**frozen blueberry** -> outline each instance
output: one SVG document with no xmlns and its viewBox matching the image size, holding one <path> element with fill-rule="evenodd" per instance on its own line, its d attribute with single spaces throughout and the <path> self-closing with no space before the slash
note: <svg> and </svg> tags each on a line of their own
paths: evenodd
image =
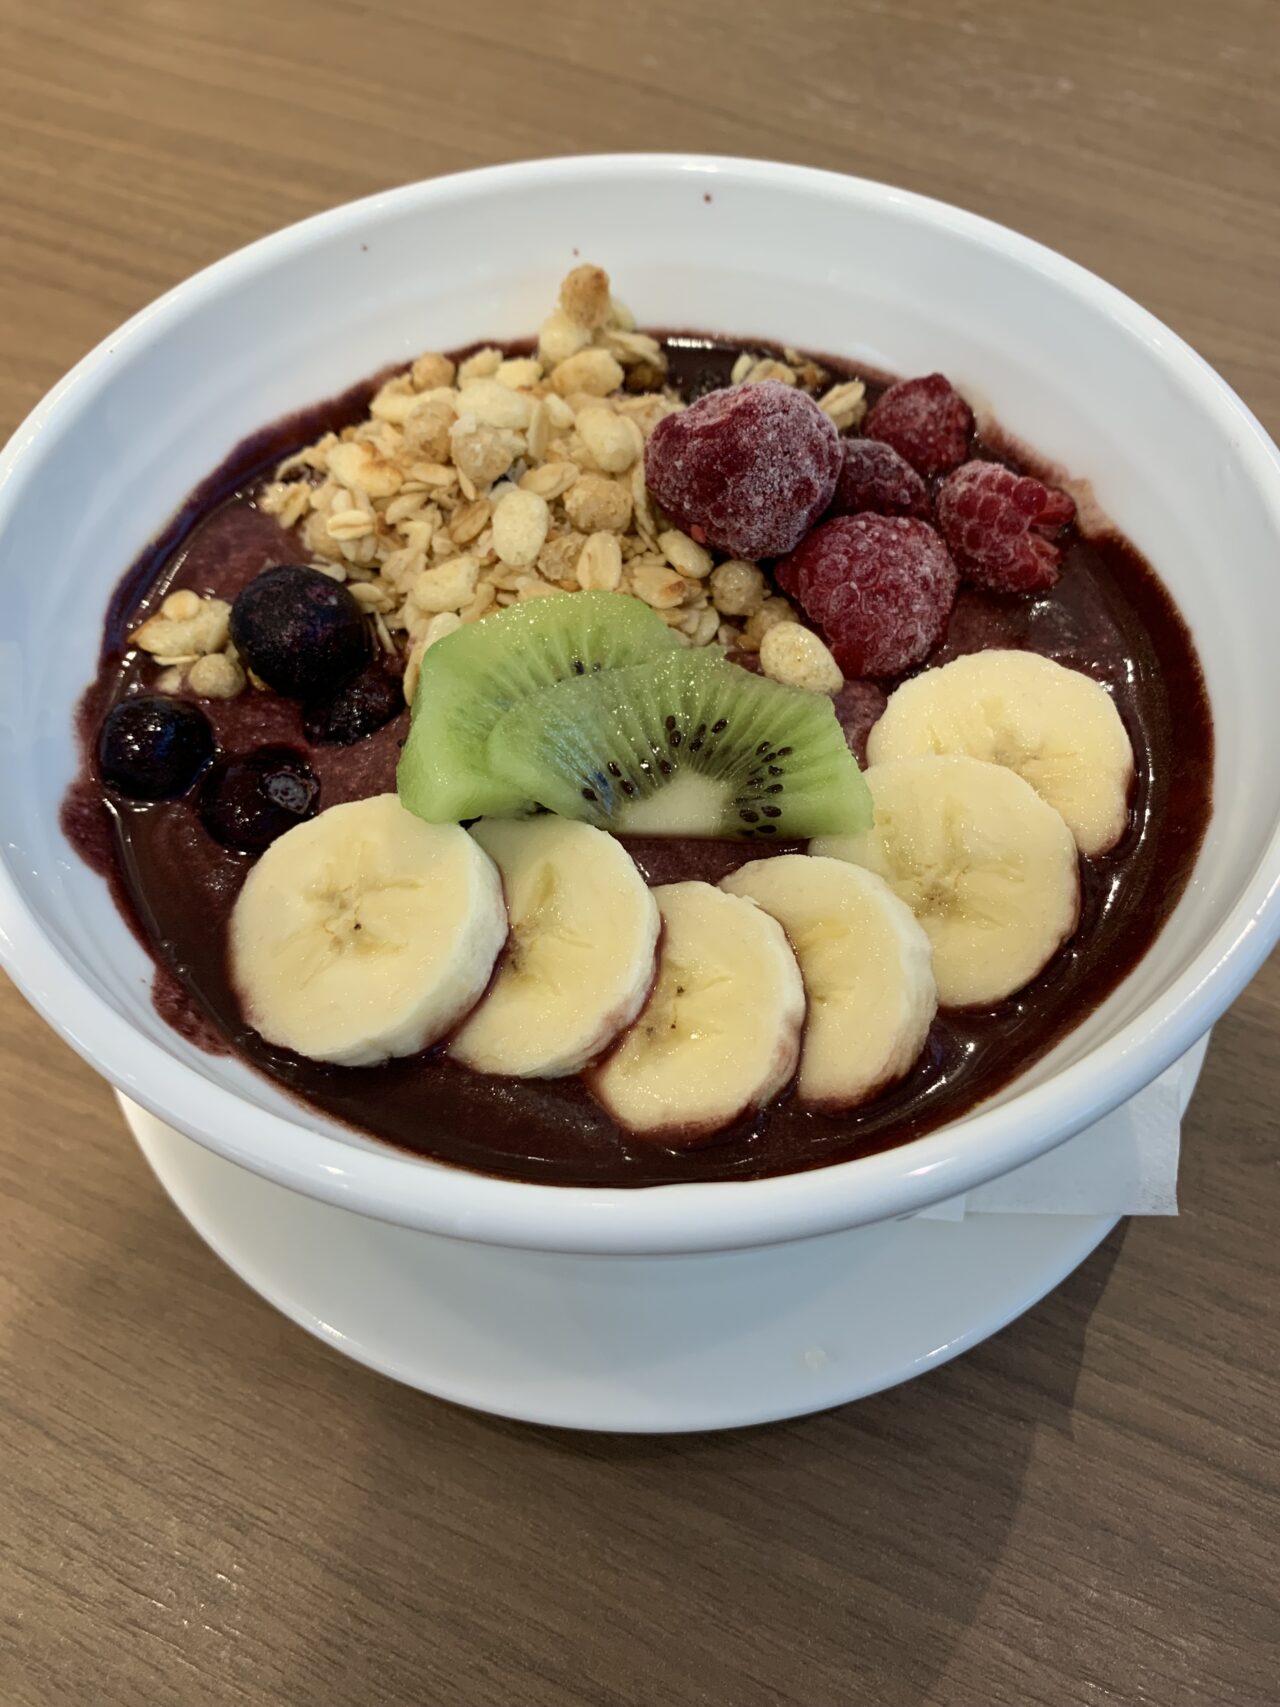
<svg viewBox="0 0 1280 1707">
<path fill-rule="evenodd" d="M 128 698 L 115 705 L 103 721 L 98 742 L 98 762 L 103 781 L 120 793 L 138 800 L 156 800 L 175 797 L 188 789 L 212 758 L 215 746 L 213 730 L 207 718 L 195 705 L 166 696 L 150 694 Z"/>
<path fill-rule="evenodd" d="M 402 682 L 382 669 L 374 665 L 341 687 L 331 699 L 309 703 L 304 709 L 304 732 L 308 740 L 320 744 L 351 745 L 376 732 L 405 708 Z"/>
<path fill-rule="evenodd" d="M 285 745 L 267 745 L 245 755 L 223 759 L 208 773 L 200 792 L 199 809 L 203 824 L 211 836 L 225 846 L 240 851 L 260 853 L 283 833 L 316 814 L 320 789 L 319 781 L 302 753 Z"/>
<path fill-rule="evenodd" d="M 264 570 L 240 592 L 233 605 L 230 621 L 232 639 L 241 656 L 258 677 L 278 693 L 291 698 L 312 699 L 330 695 L 361 670 L 368 660 L 368 641 L 360 607 L 346 588 L 320 572 L 302 565 L 282 565 Z"/>
</svg>

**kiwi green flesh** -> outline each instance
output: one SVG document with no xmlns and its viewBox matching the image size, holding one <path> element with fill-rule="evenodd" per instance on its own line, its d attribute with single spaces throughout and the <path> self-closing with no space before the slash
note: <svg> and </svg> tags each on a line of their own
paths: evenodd
<svg viewBox="0 0 1280 1707">
<path fill-rule="evenodd" d="M 561 680 L 626 665 L 676 649 L 680 642 L 654 612 L 636 600 L 598 591 L 532 600 L 462 628 L 436 642 L 424 654 L 413 704 L 411 727 L 397 770 L 397 788 L 403 805 L 428 822 L 455 822 L 480 816 L 517 816 L 533 808 L 528 794 L 489 767 L 488 738 L 498 720 L 530 696 Z"/>
<path fill-rule="evenodd" d="M 618 832 L 773 841 L 863 830 L 871 825 L 871 798 L 828 698 L 757 677 L 712 651 L 674 651 L 638 664 L 567 680 L 540 692 L 498 720 L 489 738 L 489 762 L 516 793 L 551 811 Z"/>
</svg>

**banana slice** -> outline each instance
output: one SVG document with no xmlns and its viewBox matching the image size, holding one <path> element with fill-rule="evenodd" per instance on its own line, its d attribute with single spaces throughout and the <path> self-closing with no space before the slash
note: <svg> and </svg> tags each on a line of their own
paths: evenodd
<svg viewBox="0 0 1280 1707">
<path fill-rule="evenodd" d="M 667 1143 L 689 1142 L 711 1134 L 765 1103 L 793 1076 L 799 1056 L 806 1001 L 799 969 L 782 927 L 747 898 L 728 894 L 700 881 L 663 885 L 653 890 L 663 921 L 657 980 L 647 1004 L 611 1054 L 585 1076 L 588 1088 L 620 1126 Z"/>
<path fill-rule="evenodd" d="M 267 1041 L 314 1059 L 353 1067 L 417 1053 L 450 1031 L 481 997 L 507 934 L 507 918 L 498 870 L 479 844 L 457 825 L 428 825 L 403 808 L 393 793 L 337 806 L 290 830 L 269 847 L 250 872 L 233 910 L 230 929 L 231 969 L 248 1021 Z"/>
<path fill-rule="evenodd" d="M 748 863 L 720 881 L 722 890 L 751 898 L 783 926 L 798 960 L 808 1002 L 797 1087 L 798 1101 L 804 1106 L 832 1111 L 851 1108 L 871 1099 L 909 1071 L 922 1050 L 938 1005 L 930 940 L 907 907 L 880 877 L 854 864 L 832 858 L 786 855 Z"/>
<path fill-rule="evenodd" d="M 653 984 L 660 919 L 657 903 L 626 849 L 608 833 L 581 822 L 547 816 L 520 821 L 482 820 L 470 832 L 501 871 L 511 928 L 507 952 L 491 989 L 449 1044 L 449 1055 L 477 1071 L 526 1077 L 555 1077 L 579 1072 L 636 1018 Z"/>
<path fill-rule="evenodd" d="M 1011 768 L 1064 817 L 1081 853 L 1089 857 L 1109 851 L 1124 834 L 1135 769 L 1131 742 L 1111 697 L 1096 680 L 1033 652 L 988 649 L 918 675 L 895 690 L 868 740 L 868 764 L 931 754 L 964 754 Z"/>
<path fill-rule="evenodd" d="M 916 916 L 931 941 L 939 1002 L 943 1008 L 987 1007 L 1017 992 L 1037 975 L 1077 927 L 1080 903 L 1079 865 L 1075 842 L 1061 815 L 1010 769 L 961 755 L 901 759 L 872 766 L 864 774 L 874 802 L 875 828 L 855 836 L 817 838 L 809 844 L 811 854 L 845 858 L 882 876 Z"/>
</svg>

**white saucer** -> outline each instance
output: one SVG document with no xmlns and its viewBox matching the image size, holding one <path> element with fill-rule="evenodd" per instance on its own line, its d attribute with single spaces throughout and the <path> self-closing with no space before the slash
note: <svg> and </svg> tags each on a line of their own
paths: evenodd
<svg viewBox="0 0 1280 1707">
<path fill-rule="evenodd" d="M 760 1250 L 690 1257 L 610 1258 L 548 1254 L 473 1245 L 378 1222 L 291 1192 L 211 1153 L 121 1097 L 125 1117 L 160 1182 L 195 1230 L 255 1291 L 334 1349 L 425 1392 L 485 1411 L 548 1425 L 619 1432 L 677 1432 L 750 1425 L 836 1406 L 910 1379 L 969 1349 L 1028 1309 L 1076 1268 L 1116 1223 L 1112 1216 L 973 1214 L 958 1222 L 911 1219 Z M 1200 1049 L 1188 1058 L 1183 1107 L 1198 1075 Z"/>
</svg>

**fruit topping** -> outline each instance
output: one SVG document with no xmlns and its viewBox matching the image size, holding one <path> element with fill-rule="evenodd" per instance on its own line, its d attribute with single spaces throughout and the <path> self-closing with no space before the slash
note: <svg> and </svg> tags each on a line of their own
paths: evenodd
<svg viewBox="0 0 1280 1707">
<path fill-rule="evenodd" d="M 659 420 L 646 446 L 644 475 L 659 504 L 694 538 L 734 557 L 751 561 L 783 555 L 794 547 L 831 502 L 841 464 L 841 442 L 834 423 L 807 394 L 772 380 L 712 392 L 685 410 Z"/>
<path fill-rule="evenodd" d="M 517 605 L 445 636 L 425 651 L 415 694 L 411 730 L 398 766 L 397 785 L 404 806 L 428 821 L 447 822 L 482 816 L 512 816 L 528 809 L 530 797 L 488 762 L 487 739 L 500 717 L 531 695 L 558 682 L 677 650 L 680 642 L 655 613 L 638 601 L 598 590 L 564 598 L 549 597 Z"/>
<path fill-rule="evenodd" d="M 939 535 L 926 523 L 915 518 L 862 515 L 834 518 L 813 531 L 779 569 L 779 582 L 791 590 L 809 616 L 823 627 L 839 668 L 850 678 L 895 676 L 921 662 L 942 637 L 959 582 L 954 565 Z"/>
<path fill-rule="evenodd" d="M 449 1056 L 466 1066 L 485 1073 L 547 1078 L 576 1073 L 596 1058 L 635 1018 L 652 988 L 660 920 L 657 905 L 634 861 L 617 839 L 584 823 L 544 815 L 521 821 L 481 820 L 470 833 L 496 864 L 502 879 L 510 925 L 508 947 L 489 992 L 448 1044 Z"/>
<path fill-rule="evenodd" d="M 564 681 L 505 714 L 494 727 L 488 746 L 489 764 L 523 796 L 567 817 L 630 833 L 776 841 L 867 825 L 870 807 L 855 758 L 849 752 L 829 698 L 750 674 L 713 654 L 678 650 L 638 665 Z"/>
<path fill-rule="evenodd" d="M 114 706 L 102 723 L 97 748 L 98 764 L 104 783 L 127 797 L 140 800 L 156 800 L 175 797 L 188 790 L 213 757 L 215 745 L 213 731 L 204 713 L 187 702 L 155 693 L 126 698 Z"/>
<path fill-rule="evenodd" d="M 317 744 L 352 745 L 377 731 L 404 709 L 404 696 L 401 680 L 375 664 L 340 687 L 332 697 L 307 704 L 304 709 L 303 728 L 307 739 Z"/>
<path fill-rule="evenodd" d="M 948 755 L 900 759 L 872 766 L 865 775 L 876 807 L 874 828 L 856 837 L 820 837 L 810 844 L 811 854 L 848 859 L 880 875 L 910 908 L 931 940 L 939 1003 L 946 1008 L 989 1007 L 1016 993 L 1035 978 L 1076 928 L 1081 903 L 1077 847 L 1062 817 L 1013 771 L 966 756 Z"/>
<path fill-rule="evenodd" d="M 361 670 L 369 658 L 369 646 L 360 605 L 346 588 L 320 571 L 291 563 L 266 569 L 244 588 L 233 603 L 230 622 L 232 640 L 247 665 L 270 688 L 284 696 L 309 700 L 331 695 Z"/>
<path fill-rule="evenodd" d="M 263 850 L 317 811 L 320 784 L 302 752 L 285 745 L 266 745 L 246 755 L 221 759 L 206 775 L 199 794 L 199 814 L 208 833 L 229 849 L 255 853 Z"/>
<path fill-rule="evenodd" d="M 938 1005 L 930 940 L 910 911 L 881 878 L 860 867 L 837 859 L 791 855 L 751 862 L 720 881 L 722 890 L 751 898 L 783 926 L 799 963 L 808 1002 L 796 1099 L 803 1106 L 831 1111 L 851 1108 L 876 1096 L 911 1069 L 923 1048 Z"/>
<path fill-rule="evenodd" d="M 810 853 L 849 860 L 877 873 L 912 910 L 934 947 L 934 974 L 941 1007 L 992 1007 L 1030 983 L 1069 938 L 1080 919 L 1080 870 L 1072 835 L 1060 815 L 1010 769 L 958 754 L 936 754 L 927 758 L 902 758 L 871 766 L 866 778 L 876 806 L 875 827 L 859 836 L 820 836 L 809 845 Z"/>
<path fill-rule="evenodd" d="M 1023 593 L 1047 590 L 1058 581 L 1061 553 L 1048 537 L 1074 518 L 1075 506 L 1069 495 L 990 461 L 972 461 L 957 469 L 943 483 L 937 494 L 938 524 L 964 576 L 975 584 L 993 592 Z"/>
<path fill-rule="evenodd" d="M 359 1067 L 419 1052 L 444 1036 L 471 1010 L 485 989 L 508 932 L 498 870 L 473 838 L 457 826 L 427 825 L 402 808 L 395 795 L 385 794 L 332 808 L 277 840 L 250 871 L 233 910 L 230 933 L 231 971 L 247 1020 L 268 1042 L 313 1059 Z"/>
<path fill-rule="evenodd" d="M 1036 653 L 991 649 L 962 657 L 940 668 L 929 670 L 896 688 L 867 742 L 871 764 L 926 754 L 959 753 L 1004 765 L 1019 774 L 1064 819 L 1086 858 L 1109 851 L 1126 831 L 1135 767 L 1132 745 L 1113 700 L 1098 681 Z"/>
<path fill-rule="evenodd" d="M 945 472 L 964 462 L 975 425 L 973 411 L 942 374 L 938 373 L 897 382 L 886 389 L 866 417 L 862 428 L 867 439 L 883 440 L 907 460 L 918 473 L 927 477 Z"/>
<path fill-rule="evenodd" d="M 928 491 L 919 473 L 888 443 L 866 438 L 846 438 L 843 442 L 843 461 L 832 506 L 833 516 L 869 512 L 887 516 L 910 516 L 930 520 L 931 512 Z"/>
<path fill-rule="evenodd" d="M 656 984 L 640 1015 L 605 1061 L 585 1076 L 588 1088 L 621 1127 L 668 1144 L 698 1141 L 762 1107 L 790 1080 L 796 1067 L 805 1012 L 804 991 L 799 969 L 782 927 L 751 901 L 695 881 L 664 885 L 653 891 L 663 919 Z"/>
</svg>

